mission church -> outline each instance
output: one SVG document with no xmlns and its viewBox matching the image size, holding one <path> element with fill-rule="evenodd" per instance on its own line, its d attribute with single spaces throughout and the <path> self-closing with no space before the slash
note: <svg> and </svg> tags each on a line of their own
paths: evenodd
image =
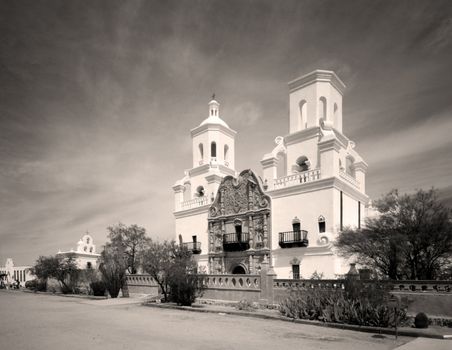
<svg viewBox="0 0 452 350">
<path fill-rule="evenodd" d="M 323 274 L 323 278 L 337 278 L 348 272 L 348 263 L 342 258 L 335 254 L 332 243 L 344 227 L 360 227 L 367 213 L 369 199 L 365 191 L 366 163 L 355 150 L 355 144 L 344 135 L 342 129 L 342 101 L 345 85 L 333 71 L 317 70 L 289 82 L 289 130 L 287 135 L 275 137 L 275 148 L 261 159 L 262 173 L 258 175 L 249 169 L 238 173 L 235 168 L 235 138 L 236 134 L 220 116 L 220 104 L 213 98 L 209 103 L 208 117 L 198 126 L 191 130 L 193 165 L 173 187 L 175 198 L 175 232 L 193 252 L 200 267 L 210 274 L 258 274 L 263 263 L 268 264 L 279 278 L 310 278 L 314 273 Z"/>
</svg>

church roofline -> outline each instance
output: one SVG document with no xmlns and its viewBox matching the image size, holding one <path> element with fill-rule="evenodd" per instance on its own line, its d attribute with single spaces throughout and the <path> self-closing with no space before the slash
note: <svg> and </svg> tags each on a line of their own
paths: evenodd
<svg viewBox="0 0 452 350">
<path fill-rule="evenodd" d="M 330 82 L 343 96 L 346 86 L 337 75 L 333 71 L 323 70 L 314 70 L 314 71 L 288 82 L 290 92 L 292 92 L 306 86 L 316 82 Z"/>
<path fill-rule="evenodd" d="M 234 138 L 237 133 L 237 132 L 227 126 L 226 128 L 223 124 L 209 123 L 205 123 L 207 124 L 202 124 L 190 130 L 191 136 L 194 137 L 203 132 L 207 130 L 218 130 L 222 131 L 226 134 Z"/>
</svg>

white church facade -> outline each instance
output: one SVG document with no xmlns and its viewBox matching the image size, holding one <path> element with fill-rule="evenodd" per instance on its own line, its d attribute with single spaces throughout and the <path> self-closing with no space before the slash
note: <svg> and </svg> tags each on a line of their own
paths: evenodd
<svg viewBox="0 0 452 350">
<path fill-rule="evenodd" d="M 73 256 L 76 262 L 79 269 L 93 269 L 97 268 L 100 254 L 96 253 L 96 246 L 94 243 L 93 237 L 87 233 L 81 237 L 77 243 L 77 247 L 76 250 L 72 249 L 69 251 L 61 252 L 63 251 L 58 251 L 57 255 L 63 257 Z"/>
<path fill-rule="evenodd" d="M 191 130 L 193 153 L 193 167 L 185 172 L 185 176 L 173 186 L 175 197 L 175 232 L 194 253 L 199 265 L 211 274 L 220 273 L 257 274 L 263 262 L 269 262 L 278 278 L 309 278 L 315 272 L 326 278 L 336 278 L 348 272 L 348 263 L 335 254 L 332 243 L 344 227 L 360 227 L 367 214 L 368 197 L 365 192 L 366 163 L 355 150 L 355 144 L 342 133 L 342 101 L 345 85 L 334 72 L 316 70 L 289 83 L 289 131 L 287 135 L 276 137 L 274 149 L 262 157 L 262 174 L 246 170 L 239 173 L 235 170 L 235 132 L 220 117 L 219 103 L 213 98 L 209 103 L 209 116 L 197 127 Z"/>
</svg>

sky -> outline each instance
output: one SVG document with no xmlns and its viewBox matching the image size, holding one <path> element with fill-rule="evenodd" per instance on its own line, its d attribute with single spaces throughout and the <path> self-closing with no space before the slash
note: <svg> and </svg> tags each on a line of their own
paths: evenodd
<svg viewBox="0 0 452 350">
<path fill-rule="evenodd" d="M 377 198 L 395 187 L 404 192 L 435 187 L 446 202 L 452 200 L 452 5 L 450 1 L 299 0 L 271 1 L 180 1 L 44 1 L 0 0 L 0 265 L 10 256 L 18 264 L 32 264 L 37 257 L 75 248 L 79 238 L 88 230 L 99 247 L 106 242 L 107 227 L 121 222 L 145 227 L 149 235 L 156 239 L 174 238 L 173 195 L 172 186 L 192 164 L 190 130 L 206 119 L 211 95 L 216 94 L 222 118 L 236 131 L 236 167 L 238 171 L 250 168 L 261 174 L 260 159 L 274 147 L 274 137 L 288 134 L 288 82 L 315 69 L 334 70 L 347 86 L 343 110 L 344 134 L 356 142 L 356 149 L 369 164 L 366 184 L 369 197 Z"/>
</svg>

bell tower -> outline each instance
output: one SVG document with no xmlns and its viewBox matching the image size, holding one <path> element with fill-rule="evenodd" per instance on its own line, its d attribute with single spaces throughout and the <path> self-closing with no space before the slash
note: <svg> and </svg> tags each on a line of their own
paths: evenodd
<svg viewBox="0 0 452 350">
<path fill-rule="evenodd" d="M 193 254 L 200 254 L 198 264 L 207 266 L 207 256 L 208 240 L 207 219 L 209 207 L 213 202 L 218 189 L 223 178 L 228 175 L 236 176 L 235 165 L 235 141 L 236 131 L 230 128 L 220 116 L 220 104 L 213 95 L 208 105 L 208 116 L 196 127 L 190 131 L 192 142 L 192 168 L 184 171 L 184 177 L 175 183 L 173 187 L 175 198 L 174 206 L 175 226 L 176 238 L 181 234 L 183 242 L 194 247 Z"/>
</svg>

